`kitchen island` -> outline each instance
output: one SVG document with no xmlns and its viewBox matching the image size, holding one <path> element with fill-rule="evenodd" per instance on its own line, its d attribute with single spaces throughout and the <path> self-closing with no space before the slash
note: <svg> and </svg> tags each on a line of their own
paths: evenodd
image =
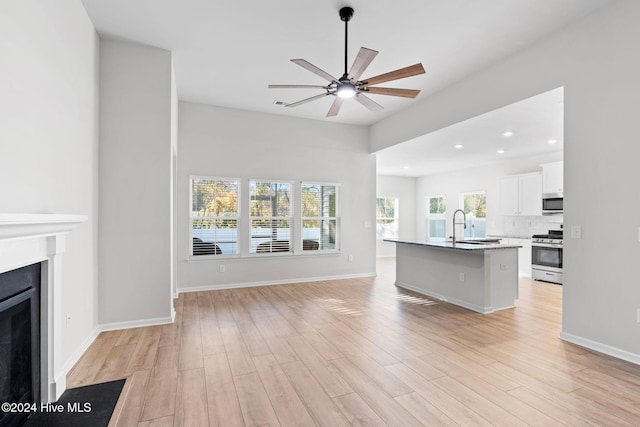
<svg viewBox="0 0 640 427">
<path fill-rule="evenodd" d="M 518 249 L 522 246 L 466 240 L 470 243 L 439 241 L 424 239 L 383 239 L 387 241 L 396 243 L 396 286 L 404 288 L 484 314 L 513 307 L 518 296 Z"/>
</svg>

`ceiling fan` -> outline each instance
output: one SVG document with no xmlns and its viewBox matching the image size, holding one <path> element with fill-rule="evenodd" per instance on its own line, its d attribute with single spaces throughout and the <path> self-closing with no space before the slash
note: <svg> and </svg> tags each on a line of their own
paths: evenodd
<svg viewBox="0 0 640 427">
<path fill-rule="evenodd" d="M 383 107 L 364 94 L 373 94 L 415 98 L 421 90 L 380 87 L 371 87 L 378 84 L 426 73 L 421 63 L 369 78 L 360 80 L 360 77 L 378 53 L 377 51 L 361 47 L 350 69 L 347 73 L 347 59 L 348 23 L 353 16 L 354 10 L 350 7 L 344 7 L 339 10 L 340 19 L 345 22 L 345 61 L 344 74 L 338 79 L 303 59 L 292 59 L 291 61 L 325 79 L 331 83 L 327 85 L 269 85 L 268 88 L 324 89 L 324 93 L 289 104 L 285 104 L 286 107 L 295 107 L 330 95 L 336 97 L 328 112 L 326 117 L 337 116 L 344 99 L 353 98 L 371 111 L 381 111 Z"/>
</svg>

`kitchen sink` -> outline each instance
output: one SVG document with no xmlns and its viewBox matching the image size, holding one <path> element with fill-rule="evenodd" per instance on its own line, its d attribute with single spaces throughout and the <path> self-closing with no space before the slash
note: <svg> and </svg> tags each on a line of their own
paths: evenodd
<svg viewBox="0 0 640 427">
<path fill-rule="evenodd" d="M 497 238 L 479 238 L 477 239 L 473 239 L 465 240 L 467 239 L 460 240 L 456 240 L 456 243 L 473 244 L 499 244 L 501 239 Z"/>
</svg>

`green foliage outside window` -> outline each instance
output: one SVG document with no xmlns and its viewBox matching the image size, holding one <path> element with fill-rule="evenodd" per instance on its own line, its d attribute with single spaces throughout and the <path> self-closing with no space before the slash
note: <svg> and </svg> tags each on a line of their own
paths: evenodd
<svg viewBox="0 0 640 427">
<path fill-rule="evenodd" d="M 238 213 L 238 181 L 231 180 L 192 179 L 192 215 L 196 217 L 210 217 L 206 219 L 201 219 L 193 222 L 193 228 L 212 228 L 213 226 L 220 228 L 236 227 L 236 221 L 221 219 L 226 217 L 231 218 L 237 217 Z M 210 218 L 214 217 L 218 219 Z"/>
<path fill-rule="evenodd" d="M 446 196 L 438 196 L 429 198 L 429 214 L 444 214 L 446 211 Z"/>
<path fill-rule="evenodd" d="M 470 214 L 477 218 L 486 218 L 486 197 L 484 193 L 472 193 L 464 195 L 464 210 L 465 214 Z"/>
</svg>

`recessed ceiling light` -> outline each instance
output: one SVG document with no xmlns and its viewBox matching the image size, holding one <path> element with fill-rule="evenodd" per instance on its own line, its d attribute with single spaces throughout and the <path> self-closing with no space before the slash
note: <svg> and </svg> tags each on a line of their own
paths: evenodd
<svg viewBox="0 0 640 427">
<path fill-rule="evenodd" d="M 511 131 L 507 131 L 503 133 L 503 136 L 508 137 L 509 137 L 513 135 L 513 132 Z"/>
<path fill-rule="evenodd" d="M 547 141 L 549 144 L 553 144 L 557 143 L 557 140 L 553 139 L 551 139 Z"/>
<path fill-rule="evenodd" d="M 453 147 L 458 150 L 463 148 L 463 145 L 462 144 L 458 144 Z"/>
<path fill-rule="evenodd" d="M 409 168 L 409 166 L 404 166 L 403 168 L 406 170 L 410 169 Z"/>
<path fill-rule="evenodd" d="M 502 154 L 506 151 L 504 149 L 500 149 L 498 150 L 497 151 L 498 154 Z"/>
</svg>

